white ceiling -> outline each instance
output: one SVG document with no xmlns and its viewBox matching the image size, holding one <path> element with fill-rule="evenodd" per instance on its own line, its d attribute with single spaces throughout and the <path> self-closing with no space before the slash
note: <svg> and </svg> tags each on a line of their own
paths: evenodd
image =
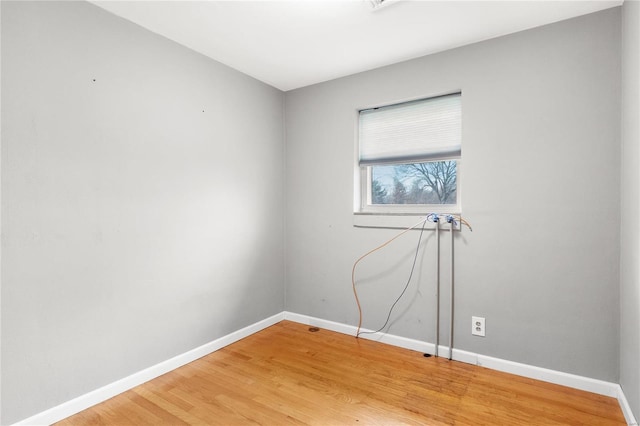
<svg viewBox="0 0 640 426">
<path fill-rule="evenodd" d="M 96 5 L 273 86 L 285 91 L 472 43 L 620 5 L 623 0 L 555 1 L 388 1 L 376 11 L 368 0 L 212 1 L 92 1 Z"/>
</svg>

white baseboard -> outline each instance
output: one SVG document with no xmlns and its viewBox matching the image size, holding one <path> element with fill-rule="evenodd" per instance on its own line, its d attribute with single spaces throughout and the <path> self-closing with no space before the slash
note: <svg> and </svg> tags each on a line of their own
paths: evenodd
<svg viewBox="0 0 640 426">
<path fill-rule="evenodd" d="M 349 335 L 355 335 L 357 327 L 349 325 L 285 311 L 225 336 L 100 388 L 16 423 L 15 425 L 47 425 L 57 422 L 146 382 L 224 347 L 279 322 L 284 319 Z M 629 426 L 638 425 L 622 389 L 618 384 L 514 362 L 460 350 L 453 348 L 453 356 L 454 360 L 522 376 L 617 398 L 626 420 Z M 361 338 L 371 340 L 425 353 L 434 354 L 436 349 L 434 344 L 413 339 L 381 333 L 361 335 Z M 439 346 L 439 356 L 448 357 L 449 349 L 444 346 Z"/>
<path fill-rule="evenodd" d="M 398 336 L 382 333 L 375 333 L 371 334 L 362 334 L 360 338 L 371 340 L 421 352 L 433 354 L 435 348 L 434 344 Z M 307 325 L 315 326 L 337 332 L 355 336 L 357 331 L 357 327 L 309 316 L 284 311 L 284 319 Z M 445 357 L 443 350 L 446 350 L 448 355 L 448 348 L 443 348 L 441 345 L 439 354 Z M 361 331 L 366 332 L 371 332 L 372 330 L 362 328 Z"/>
<path fill-rule="evenodd" d="M 279 313 L 208 343 L 150 367 L 64 403 L 16 423 L 16 425 L 50 425 L 135 387 L 213 352 L 279 322 L 284 319 L 284 313 Z"/>
<path fill-rule="evenodd" d="M 631 409 L 621 386 L 618 384 L 618 393 L 616 396 L 626 420 L 628 426 L 638 426 L 638 423 Z"/>
<path fill-rule="evenodd" d="M 484 367 L 542 381 L 561 385 L 602 395 L 617 398 L 628 425 L 638 426 L 622 390 L 619 384 L 529 365 L 487 356 L 453 348 L 453 360 Z M 360 335 L 359 337 L 430 354 L 435 354 L 435 344 L 382 333 Z M 357 327 L 305 315 L 288 312 L 284 312 L 284 319 L 308 325 L 315 326 L 342 333 L 355 336 Z M 450 348 L 439 345 L 439 356 L 448 357 Z M 362 328 L 361 331 L 371 331 Z"/>
</svg>

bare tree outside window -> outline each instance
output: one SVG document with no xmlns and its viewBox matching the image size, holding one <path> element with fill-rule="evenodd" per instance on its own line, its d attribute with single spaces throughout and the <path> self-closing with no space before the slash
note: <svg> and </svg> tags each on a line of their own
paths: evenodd
<svg viewBox="0 0 640 426">
<path fill-rule="evenodd" d="M 379 181 L 373 179 L 372 184 L 372 204 L 385 204 L 388 195 L 387 190 Z"/>
<path fill-rule="evenodd" d="M 377 166 L 372 166 L 372 192 L 371 196 L 372 204 L 456 204 L 457 199 L 457 164 L 456 160 L 405 164 Z"/>
</svg>

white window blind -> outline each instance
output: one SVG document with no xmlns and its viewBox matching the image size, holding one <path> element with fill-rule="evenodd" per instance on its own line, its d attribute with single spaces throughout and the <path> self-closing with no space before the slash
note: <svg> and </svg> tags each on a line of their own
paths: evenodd
<svg viewBox="0 0 640 426">
<path fill-rule="evenodd" d="M 461 154 L 461 93 L 454 94 L 360 111 L 359 122 L 359 166 L 374 164 L 413 163 L 442 159 L 460 158 Z"/>
</svg>

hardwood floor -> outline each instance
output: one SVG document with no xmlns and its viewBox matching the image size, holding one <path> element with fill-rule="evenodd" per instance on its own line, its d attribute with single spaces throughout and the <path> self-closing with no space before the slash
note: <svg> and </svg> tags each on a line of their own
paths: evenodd
<svg viewBox="0 0 640 426">
<path fill-rule="evenodd" d="M 312 332 L 305 325 L 284 321 L 258 333 L 62 421 L 57 425 L 239 425 L 249 424 L 272 425 L 355 425 L 625 425 L 624 417 L 615 399 L 440 358 L 426 358 L 420 353 L 324 330 Z"/>
</svg>

